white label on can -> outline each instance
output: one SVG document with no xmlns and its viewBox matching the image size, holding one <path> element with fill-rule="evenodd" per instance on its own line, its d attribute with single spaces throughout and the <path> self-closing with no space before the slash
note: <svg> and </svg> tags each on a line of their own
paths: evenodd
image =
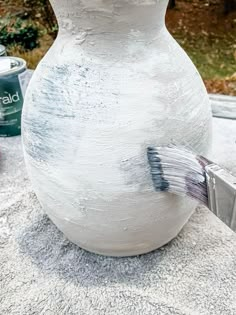
<svg viewBox="0 0 236 315">
<path fill-rule="evenodd" d="M 8 58 L 0 58 L 0 73 L 4 72 L 8 72 L 11 68 L 11 60 Z"/>
<path fill-rule="evenodd" d="M 27 70 L 23 72 L 18 75 L 20 85 L 23 96 L 24 97 L 29 83 L 34 71 L 32 70 L 27 69 Z"/>
</svg>

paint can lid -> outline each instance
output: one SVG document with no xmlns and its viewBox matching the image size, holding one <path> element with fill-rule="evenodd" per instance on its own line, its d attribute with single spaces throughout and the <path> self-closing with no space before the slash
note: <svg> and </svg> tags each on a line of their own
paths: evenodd
<svg viewBox="0 0 236 315">
<path fill-rule="evenodd" d="M 6 51 L 6 50 L 5 46 L 4 46 L 0 44 L 0 56 L 5 55 Z"/>
<path fill-rule="evenodd" d="M 0 77 L 7 75 L 9 75 L 22 72 L 23 71 L 26 69 L 26 61 L 23 59 L 16 57 L 1 57 L 0 60 Z"/>
</svg>

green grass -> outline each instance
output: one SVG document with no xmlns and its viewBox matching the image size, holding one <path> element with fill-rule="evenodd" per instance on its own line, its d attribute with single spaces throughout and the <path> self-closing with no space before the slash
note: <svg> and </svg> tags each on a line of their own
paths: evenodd
<svg viewBox="0 0 236 315">
<path fill-rule="evenodd" d="M 236 71 L 236 51 L 235 38 L 234 34 L 229 34 L 221 38 L 217 37 L 217 39 L 214 35 L 204 34 L 196 35 L 191 37 L 188 33 L 186 37 L 186 35 L 175 33 L 174 36 L 179 43 L 184 49 L 188 54 L 198 69 L 204 80 L 205 79 L 218 79 L 227 77 L 233 75 Z"/>
</svg>

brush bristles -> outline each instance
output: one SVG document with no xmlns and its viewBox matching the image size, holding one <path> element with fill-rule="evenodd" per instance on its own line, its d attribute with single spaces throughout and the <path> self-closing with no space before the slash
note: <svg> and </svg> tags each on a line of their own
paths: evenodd
<svg viewBox="0 0 236 315">
<path fill-rule="evenodd" d="M 197 200 L 206 205 L 208 204 L 207 189 L 205 166 L 211 163 L 210 161 L 187 150 L 183 148 L 178 148 L 174 146 L 168 147 L 149 147 L 147 151 L 148 159 L 150 166 L 153 183 L 156 191 L 166 191 L 183 196 L 188 196 Z"/>
</svg>

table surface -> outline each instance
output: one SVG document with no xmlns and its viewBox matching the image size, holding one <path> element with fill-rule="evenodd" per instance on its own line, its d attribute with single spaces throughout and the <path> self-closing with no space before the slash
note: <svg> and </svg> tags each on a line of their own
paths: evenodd
<svg viewBox="0 0 236 315">
<path fill-rule="evenodd" d="M 23 159 L 20 136 L 12 138 L 0 138 L 0 279 L 0 314 L 24 314 L 28 315 L 35 314 L 123 314 L 167 314 L 190 315 L 206 314 L 219 315 L 236 314 L 236 235 L 207 209 L 202 207 L 197 209 L 178 237 L 162 248 L 151 253 L 137 257 L 123 258 L 105 257 L 86 252 L 68 241 L 51 222 L 43 212 L 33 192 L 27 176 Z M 212 159 L 236 173 L 236 121 L 213 118 L 213 148 Z"/>
</svg>

